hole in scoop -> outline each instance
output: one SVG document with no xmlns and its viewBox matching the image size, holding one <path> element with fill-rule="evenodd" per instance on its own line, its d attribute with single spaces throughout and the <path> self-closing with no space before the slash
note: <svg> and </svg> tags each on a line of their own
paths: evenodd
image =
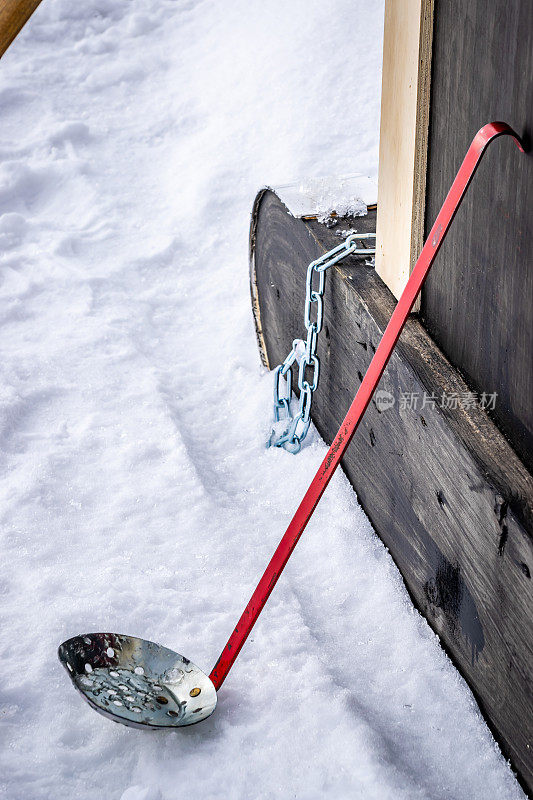
<svg viewBox="0 0 533 800">
<path fill-rule="evenodd" d="M 134 669 L 135 674 L 140 675 L 144 675 L 144 670 L 142 667 L 138 666 Z"/>
<path fill-rule="evenodd" d="M 85 663 L 84 667 L 86 672 L 90 674 L 93 670 L 92 665 L 88 663 Z"/>
<path fill-rule="evenodd" d="M 114 700 L 113 703 L 117 706 L 121 706 L 124 704 L 119 700 Z"/>
<path fill-rule="evenodd" d="M 135 713 L 141 713 L 141 711 L 142 711 L 140 707 L 135 706 L 131 708 L 131 711 Z"/>
<path fill-rule="evenodd" d="M 107 654 L 109 658 L 113 658 L 115 654 L 113 648 L 109 647 L 108 647 L 106 651 L 106 655 Z"/>
<path fill-rule="evenodd" d="M 168 712 L 167 710 L 167 715 L 171 717 L 177 717 L 179 716 L 179 712 L 177 712 L 174 710 L 169 710 Z"/>
<path fill-rule="evenodd" d="M 161 695 L 159 695 L 155 697 L 155 700 L 159 703 L 165 705 L 163 704 L 168 704 L 168 700 L 165 696 Z"/>
<path fill-rule="evenodd" d="M 73 670 L 73 669 L 72 665 L 68 662 L 67 663 L 67 667 L 70 672 L 74 671 Z"/>
<path fill-rule="evenodd" d="M 184 675 L 183 670 L 177 668 L 173 668 L 167 672 L 166 675 L 166 679 L 170 681 L 178 680 Z"/>
</svg>

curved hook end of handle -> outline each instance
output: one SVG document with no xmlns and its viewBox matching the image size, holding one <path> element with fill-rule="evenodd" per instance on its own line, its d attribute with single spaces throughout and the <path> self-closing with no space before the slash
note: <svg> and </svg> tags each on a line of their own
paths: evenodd
<svg viewBox="0 0 533 800">
<path fill-rule="evenodd" d="M 478 132 L 473 142 L 477 143 L 480 149 L 484 149 L 491 140 L 501 135 L 510 135 L 514 140 L 516 145 L 521 152 L 525 152 L 524 143 L 521 138 L 507 123 L 499 121 L 485 124 Z"/>
</svg>

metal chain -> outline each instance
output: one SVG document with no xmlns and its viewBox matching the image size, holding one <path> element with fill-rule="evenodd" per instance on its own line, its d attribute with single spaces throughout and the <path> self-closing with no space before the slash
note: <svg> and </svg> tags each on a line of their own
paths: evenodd
<svg viewBox="0 0 533 800">
<path fill-rule="evenodd" d="M 275 369 L 274 382 L 274 423 L 287 422 L 280 433 L 274 426 L 267 446 L 282 447 L 292 453 L 298 453 L 307 434 L 311 423 L 310 417 L 313 394 L 318 386 L 320 371 L 320 363 L 317 353 L 318 338 L 323 326 L 325 279 L 326 270 L 349 255 L 375 255 L 375 249 L 357 248 L 357 241 L 375 238 L 375 233 L 355 233 L 349 235 L 344 242 L 309 264 L 307 270 L 304 321 L 307 332 L 307 340 L 294 339 L 291 350 L 283 362 Z M 298 411 L 294 417 L 291 413 L 292 387 L 292 367 L 296 361 L 298 365 L 298 385 L 300 393 Z M 316 310 L 313 315 L 313 307 L 316 303 Z"/>
</svg>

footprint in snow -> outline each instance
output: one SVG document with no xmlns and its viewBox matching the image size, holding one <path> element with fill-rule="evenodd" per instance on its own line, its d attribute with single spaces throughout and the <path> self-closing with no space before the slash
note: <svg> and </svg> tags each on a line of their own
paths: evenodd
<svg viewBox="0 0 533 800">
<path fill-rule="evenodd" d="M 25 239 L 28 228 L 27 222 L 24 216 L 15 212 L 9 212 L 0 216 L 0 254 L 12 249 L 19 247 Z"/>
<path fill-rule="evenodd" d="M 7 214 L 11 212 L 26 213 L 37 213 L 46 205 L 50 198 L 55 194 L 59 180 L 58 170 L 52 165 L 48 165 L 36 167 L 31 167 L 24 162 L 16 160 L 5 163 L 0 166 L 0 214 Z"/>
</svg>

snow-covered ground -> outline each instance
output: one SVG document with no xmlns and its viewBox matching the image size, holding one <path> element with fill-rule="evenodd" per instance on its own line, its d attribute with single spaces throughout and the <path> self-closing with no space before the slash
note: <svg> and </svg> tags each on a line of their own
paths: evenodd
<svg viewBox="0 0 533 800">
<path fill-rule="evenodd" d="M 358 172 L 376 177 L 383 8 L 373 0 L 229 2 L 173 0 L 45 0 L 0 64 L 0 329 L 2 376 L 0 384 L 1 529 L 0 726 L 0 796 L 13 800 L 103 797 L 107 800 L 401 798 L 523 798 L 465 685 L 423 619 L 414 610 L 392 560 L 372 530 L 345 478 L 337 474 L 222 691 L 216 713 L 201 725 L 171 733 L 144 733 L 109 723 L 82 704 L 55 656 L 60 640 L 87 630 L 115 630 L 160 641 L 210 670 L 326 449 L 317 438 L 297 456 L 264 448 L 271 412 L 271 377 L 260 368 L 248 295 L 247 238 L 250 207 L 257 187 L 293 179 Z"/>
</svg>

